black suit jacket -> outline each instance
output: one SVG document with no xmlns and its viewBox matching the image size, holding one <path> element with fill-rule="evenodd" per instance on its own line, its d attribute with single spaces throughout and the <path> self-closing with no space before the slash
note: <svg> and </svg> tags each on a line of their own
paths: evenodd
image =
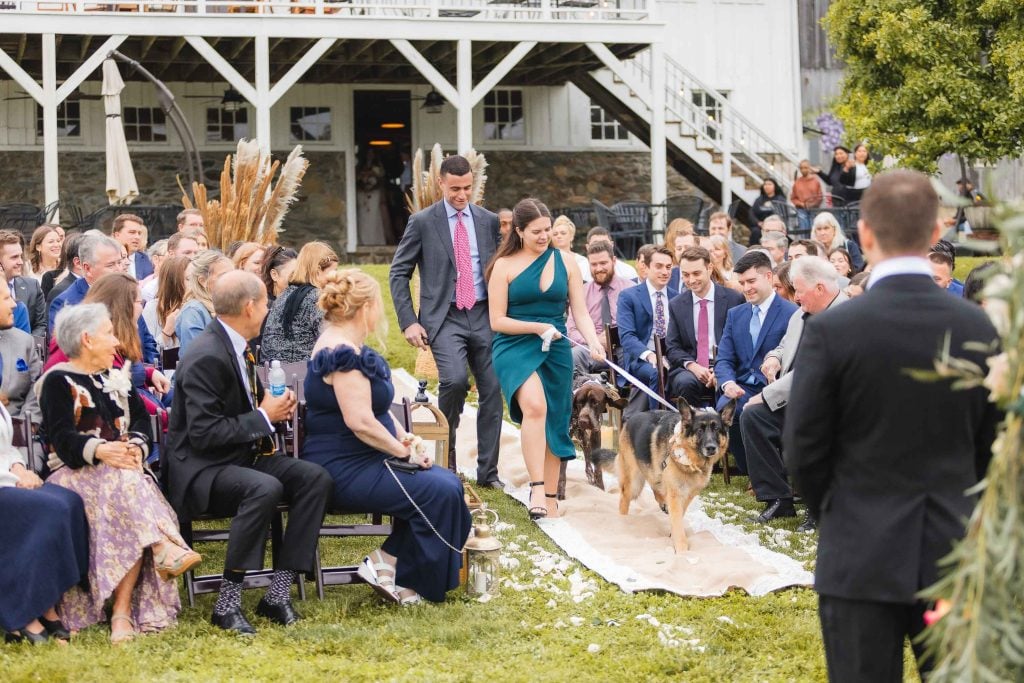
<svg viewBox="0 0 1024 683">
<path fill-rule="evenodd" d="M 980 307 L 942 291 L 925 275 L 895 275 L 882 279 L 861 297 L 808 318 L 801 338 L 784 428 L 784 452 L 788 472 L 820 526 L 815 588 L 819 593 L 848 599 L 914 604 L 917 591 L 937 581 L 937 561 L 950 551 L 953 539 L 960 538 L 975 501 L 964 493 L 986 470 L 999 417 L 984 388 L 953 390 L 949 381 L 929 382 L 911 378 L 908 369 L 931 370 L 948 334 L 951 354 L 985 366 L 987 353 L 963 348 L 966 342 L 992 343 L 997 333 Z"/>
<path fill-rule="evenodd" d="M 683 368 L 687 362 L 696 361 L 697 351 L 697 337 L 693 319 L 693 295 L 691 291 L 685 290 L 669 302 L 670 317 L 666 340 L 666 354 L 672 368 Z M 721 340 L 725 325 L 728 310 L 745 302 L 743 295 L 736 291 L 714 283 L 715 302 L 713 327 L 715 340 Z"/>
<path fill-rule="evenodd" d="M 257 441 L 273 432 L 263 415 L 251 406 L 246 387 L 227 333 L 219 322 L 213 321 L 190 345 L 187 353 L 177 366 L 175 374 L 175 389 L 168 431 L 167 456 L 163 459 L 168 471 L 168 491 L 171 504 L 180 512 L 201 512 L 209 507 L 209 478 L 204 477 L 205 486 L 192 486 L 198 475 L 209 468 L 235 464 L 251 463 Z M 256 378 L 257 405 L 263 398 L 263 385 Z"/>
<path fill-rule="evenodd" d="M 24 302 L 28 309 L 32 335 L 41 337 L 46 336 L 48 319 L 46 301 L 41 289 L 40 283 L 31 277 L 15 277 L 14 284 L 18 301 Z"/>
</svg>

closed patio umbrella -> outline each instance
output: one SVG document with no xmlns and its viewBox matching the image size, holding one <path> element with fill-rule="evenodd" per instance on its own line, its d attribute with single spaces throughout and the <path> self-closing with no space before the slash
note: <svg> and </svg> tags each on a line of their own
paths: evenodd
<svg viewBox="0 0 1024 683">
<path fill-rule="evenodd" d="M 138 196 L 138 188 L 130 158 L 121 117 L 121 108 L 120 93 L 125 87 L 114 59 L 108 59 L 103 62 L 103 76 L 102 93 L 106 118 L 106 191 L 110 205 L 128 205 Z"/>
</svg>

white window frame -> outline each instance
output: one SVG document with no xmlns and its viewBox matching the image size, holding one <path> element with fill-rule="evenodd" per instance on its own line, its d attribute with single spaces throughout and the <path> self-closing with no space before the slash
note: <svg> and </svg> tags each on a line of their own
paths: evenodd
<svg viewBox="0 0 1024 683">
<path fill-rule="evenodd" d="M 63 142 L 73 142 L 80 143 L 85 137 L 83 118 L 83 109 L 81 100 L 66 100 L 57 105 L 58 138 Z M 78 135 L 60 135 L 62 119 L 65 123 L 69 120 L 66 115 L 67 105 L 72 104 L 77 105 L 78 111 L 78 115 L 77 119 L 78 127 Z M 44 137 L 42 131 L 42 123 L 43 117 L 42 106 L 33 101 L 35 115 L 33 126 L 37 142 L 41 142 Z M 76 119 L 69 119 L 73 121 Z"/>
<path fill-rule="evenodd" d="M 490 145 L 525 145 L 529 144 L 527 115 L 528 107 L 528 99 L 526 90 L 522 88 L 496 88 L 486 93 L 480 104 L 480 139 L 483 144 Z M 490 108 L 502 108 L 507 109 L 511 118 L 511 111 L 516 105 L 521 111 L 521 127 L 522 133 L 521 137 L 510 138 L 502 137 L 489 137 L 488 132 L 488 126 L 509 126 L 513 121 L 506 123 L 487 123 L 487 113 Z M 509 93 L 509 100 L 507 104 L 496 103 L 487 103 L 490 98 L 497 98 L 500 93 Z M 511 100 L 514 93 L 518 93 L 520 101 L 519 105 L 512 104 Z"/>
<path fill-rule="evenodd" d="M 121 120 L 126 136 L 126 141 L 131 145 L 166 145 L 171 142 L 170 127 L 167 115 L 160 107 L 144 106 L 126 106 L 122 108 Z M 137 129 L 144 125 L 148 125 L 152 130 L 154 136 L 156 135 L 155 126 L 160 124 L 156 123 L 154 115 L 157 111 L 164 120 L 162 124 L 164 128 L 162 140 L 146 140 L 132 139 L 128 137 L 128 130 L 133 127 Z M 147 124 L 136 122 L 132 123 L 128 123 L 127 118 L 127 112 L 130 110 L 140 111 L 145 110 L 149 110 L 151 114 L 151 121 Z"/>
<path fill-rule="evenodd" d="M 591 100 L 588 110 L 588 119 L 589 139 L 592 144 L 607 145 L 615 145 L 628 144 L 630 140 L 630 133 L 618 120 L 611 116 L 607 110 Z M 608 130 L 609 125 L 616 134 L 616 137 L 604 137 L 603 133 Z M 602 137 L 594 137 L 594 127 L 599 127 L 602 131 Z M 600 120 L 595 123 L 594 118 L 595 113 L 599 114 Z M 621 131 L 622 137 L 617 136 Z"/>
<path fill-rule="evenodd" d="M 252 137 L 252 131 L 249 120 L 249 108 L 244 106 L 234 111 L 228 111 L 219 106 L 209 106 L 203 108 L 204 132 L 204 144 L 214 146 L 220 144 L 234 144 L 241 138 L 248 138 Z M 233 121 L 232 126 L 236 127 L 243 122 L 247 129 L 245 133 L 230 140 L 226 140 L 219 137 L 213 140 L 210 139 L 211 127 L 215 127 L 219 136 L 225 125 L 230 125 L 224 123 L 223 119 L 225 114 L 229 114 L 235 117 L 241 112 L 245 112 L 246 122 Z M 218 112 L 218 123 L 212 124 L 208 121 L 210 110 Z"/>
<path fill-rule="evenodd" d="M 289 144 L 296 144 L 322 146 L 331 146 L 335 144 L 335 137 L 339 131 L 336 125 L 335 118 L 335 107 L 328 105 L 290 105 L 288 109 L 287 125 Z M 293 133 L 292 109 L 311 110 L 310 113 L 303 113 L 302 116 L 314 115 L 327 113 L 330 119 L 329 128 L 329 136 L 324 139 L 308 139 L 296 137 Z"/>
</svg>

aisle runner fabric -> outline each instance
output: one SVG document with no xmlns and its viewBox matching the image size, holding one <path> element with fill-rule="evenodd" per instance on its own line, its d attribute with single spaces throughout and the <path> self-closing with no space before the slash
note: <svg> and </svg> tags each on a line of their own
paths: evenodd
<svg viewBox="0 0 1024 683">
<path fill-rule="evenodd" d="M 606 492 L 587 484 L 582 460 L 575 460 L 568 467 L 564 517 L 541 521 L 540 527 L 565 552 L 625 591 L 663 590 L 686 596 L 708 597 L 721 595 L 735 586 L 756 597 L 790 586 L 811 586 L 814 578 L 794 559 L 761 546 L 756 536 L 708 516 L 699 497 L 686 513 L 686 528 L 691 550 L 676 556 L 671 546 L 669 520 L 656 503 L 648 486 L 632 505 L 628 517 L 618 514 L 618 487 L 615 477 L 605 474 Z M 503 424 L 498 471 L 510 494 L 524 504 L 528 501 L 527 476 L 520 448 L 519 430 L 507 422 Z M 474 407 L 466 406 L 457 434 L 457 455 L 459 470 L 474 478 L 477 451 Z M 397 396 L 414 397 L 417 381 L 405 371 L 399 368 L 392 373 Z"/>
</svg>

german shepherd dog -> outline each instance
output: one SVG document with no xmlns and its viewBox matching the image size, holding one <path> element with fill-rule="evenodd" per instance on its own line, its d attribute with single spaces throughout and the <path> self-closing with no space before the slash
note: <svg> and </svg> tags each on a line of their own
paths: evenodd
<svg viewBox="0 0 1024 683">
<path fill-rule="evenodd" d="M 693 498 L 708 485 L 713 465 L 727 452 L 728 434 L 735 413 L 736 401 L 730 401 L 719 415 L 714 409 L 693 410 L 684 399 L 678 399 L 679 414 L 665 409 L 634 414 L 626 423 L 620 438 L 620 449 L 616 462 L 616 471 L 620 485 L 619 513 L 628 514 L 630 503 L 640 495 L 646 482 L 650 484 L 656 499 L 670 517 L 673 546 L 676 554 L 689 549 L 684 527 L 684 515 Z M 604 466 L 610 465 L 608 457 L 601 453 Z"/>
</svg>

